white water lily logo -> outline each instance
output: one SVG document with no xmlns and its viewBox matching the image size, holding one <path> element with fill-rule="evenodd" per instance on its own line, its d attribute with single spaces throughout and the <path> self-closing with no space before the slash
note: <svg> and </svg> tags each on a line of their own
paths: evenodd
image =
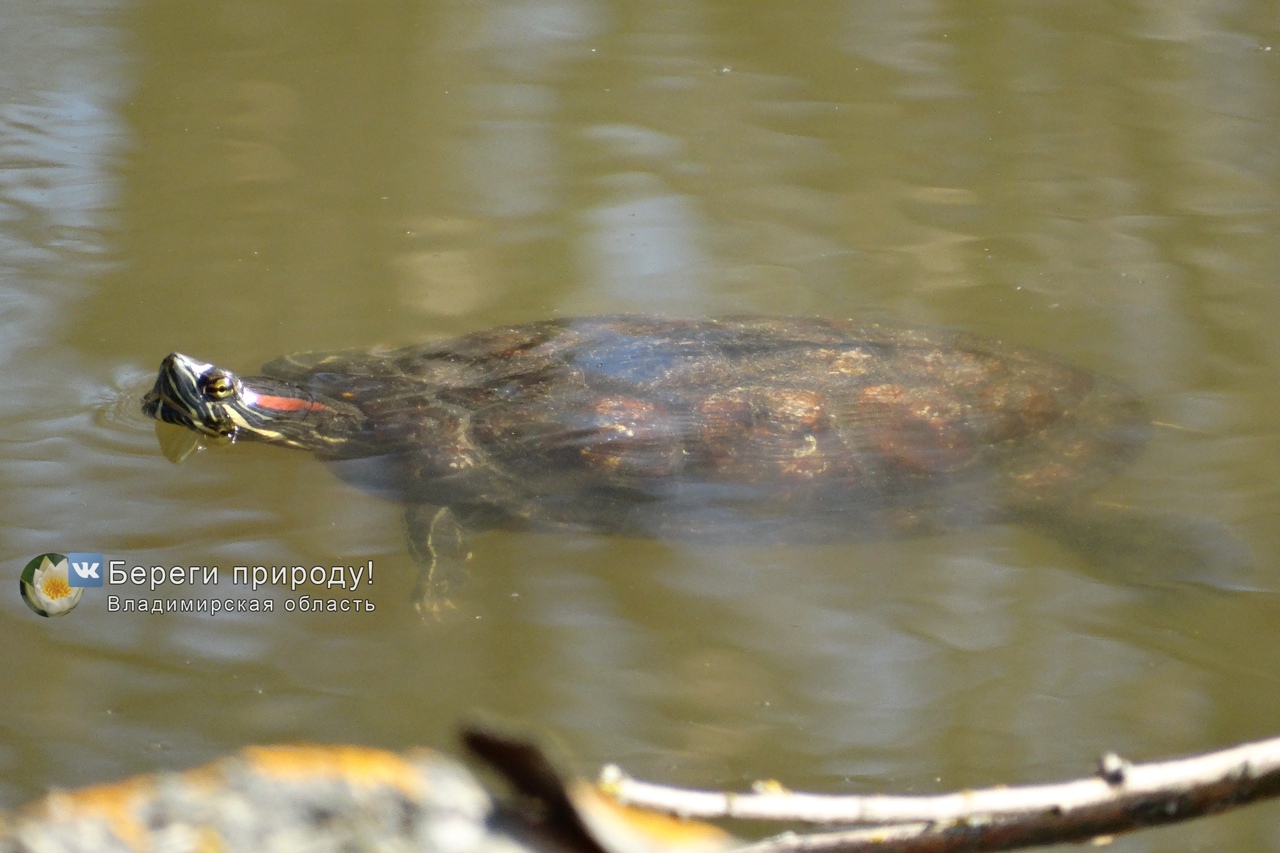
<svg viewBox="0 0 1280 853">
<path fill-rule="evenodd" d="M 32 559 L 25 568 L 21 577 L 21 593 L 24 600 L 36 614 L 47 617 L 63 615 L 76 607 L 83 594 L 83 587 L 73 587 L 68 576 L 68 558 L 63 554 L 47 553 Z"/>
</svg>

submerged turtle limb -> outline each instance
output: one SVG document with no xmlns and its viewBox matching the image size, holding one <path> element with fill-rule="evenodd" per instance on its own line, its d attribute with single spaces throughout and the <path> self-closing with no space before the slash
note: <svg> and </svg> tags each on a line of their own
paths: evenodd
<svg viewBox="0 0 1280 853">
<path fill-rule="evenodd" d="M 450 596 L 455 587 L 465 581 L 471 553 L 467 546 L 466 533 L 452 509 L 425 504 L 410 504 L 405 507 L 404 518 L 410 554 L 418 568 L 413 594 L 414 607 L 424 619 L 440 620 L 448 612 L 458 607 Z"/>
<path fill-rule="evenodd" d="M 1026 508 L 1013 512 L 1014 519 L 1039 531 L 1083 557 L 1090 574 L 1105 582 L 1152 588 L 1192 585 L 1224 590 L 1238 590 L 1254 588 L 1248 576 L 1254 562 L 1248 545 L 1227 526 L 1217 521 L 1158 510 L 1148 510 L 1109 503 L 1077 501 L 1050 508 Z"/>
</svg>

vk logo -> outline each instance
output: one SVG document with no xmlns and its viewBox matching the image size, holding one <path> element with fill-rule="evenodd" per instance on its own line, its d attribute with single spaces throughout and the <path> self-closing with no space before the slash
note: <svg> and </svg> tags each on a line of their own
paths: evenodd
<svg viewBox="0 0 1280 853">
<path fill-rule="evenodd" d="M 68 579 L 70 587 L 102 587 L 105 573 L 105 562 L 102 553 L 68 553 L 67 558 L 70 570 L 68 574 Z"/>
</svg>

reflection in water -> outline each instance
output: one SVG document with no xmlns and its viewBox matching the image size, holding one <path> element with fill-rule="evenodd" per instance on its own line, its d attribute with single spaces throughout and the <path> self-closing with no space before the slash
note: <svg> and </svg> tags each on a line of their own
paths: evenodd
<svg viewBox="0 0 1280 853">
<path fill-rule="evenodd" d="M 33 344 L 45 335 L 59 336 L 55 323 L 78 293 L 74 284 L 102 271 L 101 259 L 108 247 L 104 232 L 111 227 L 118 188 L 114 170 L 129 137 L 116 109 L 129 84 L 124 57 L 117 53 L 121 33 L 96 25 L 107 10 L 96 4 L 82 26 L 67 26 L 61 15 L 37 3 L 14 2 L 0 9 L 0 47 L 9 71 L 0 87 L 0 188 L 0 285 L 5 303 L 0 355 L 7 363 L 17 351 Z M 0 398 L 13 406 L 29 388 L 32 379 L 7 370 L 0 379 L 6 386 Z"/>
<path fill-rule="evenodd" d="M 410 122 L 419 128 L 399 178 L 411 189 L 402 200 L 409 248 L 401 251 L 397 261 L 403 303 L 428 319 L 462 316 L 494 307 L 514 289 L 536 290 L 541 284 L 537 261 L 564 240 L 563 211 L 572 185 L 560 126 L 567 113 L 561 86 L 589 56 L 588 42 L 602 30 L 604 10 L 592 0 L 518 1 L 449 6 L 442 34 L 424 30 L 415 49 L 415 105 Z M 443 218 L 441 209 L 456 213 Z"/>
<path fill-rule="evenodd" d="M 703 290 L 715 278 L 702 238 L 707 230 L 690 197 L 671 192 L 658 178 L 649 174 L 635 173 L 614 176 L 600 187 L 612 196 L 610 205 L 594 207 L 585 214 L 587 228 L 582 244 L 585 278 L 608 283 L 610 300 L 631 310 L 659 311 L 676 314 L 697 314 L 706 300 Z"/>
<path fill-rule="evenodd" d="M 3 436 L 0 470 L 4 499 L 0 564 L 19 567 L 35 553 L 74 551 L 99 539 L 102 519 L 84 518 L 84 507 L 105 504 L 107 489 L 90 478 L 102 441 L 91 439 L 93 424 L 88 412 L 100 386 L 112 381 L 111 371 L 80 358 L 75 349 L 76 317 L 89 286 L 115 258 L 113 239 L 119 192 L 118 165 L 130 138 L 118 110 L 132 83 L 122 31 L 111 23 L 115 4 L 98 2 L 52 5 L 20 0 L 0 6 L 0 177 L 0 364 L 0 432 Z M 81 628 L 92 616 L 56 630 L 24 620 L 6 570 L 0 604 L 10 645 L 1 675 L 8 707 L 0 728 L 5 768 L 0 797 L 9 802 L 30 793 L 28 758 L 50 760 L 63 771 L 67 766 L 56 755 L 92 727 L 82 716 L 98 706 L 97 676 L 92 669 L 94 639 Z M 90 766 L 99 750 L 96 745 L 85 750 Z"/>
<path fill-rule="evenodd" d="M 609 307 L 679 314 L 721 313 L 744 310 L 754 296 L 781 294 L 783 313 L 806 313 L 812 291 L 830 281 L 848 252 L 826 235 L 841 216 L 836 197 L 813 186 L 809 177 L 833 158 L 824 141 L 776 126 L 779 118 L 795 111 L 793 81 L 732 67 L 704 9 L 695 4 L 676 1 L 647 4 L 626 30 L 613 35 L 601 60 L 609 97 L 592 99 L 589 125 L 584 130 L 591 185 L 582 216 L 583 229 L 577 248 L 584 282 L 599 282 L 600 297 Z"/>
<path fill-rule="evenodd" d="M 858 3 L 843 3 L 845 18 L 841 23 L 839 36 L 842 48 L 862 60 L 872 62 L 895 72 L 892 84 L 893 94 L 904 99 L 915 100 L 962 98 L 966 94 L 958 78 L 956 47 L 948 41 L 948 23 L 943 6 L 932 0 L 905 0 L 885 9 Z"/>
</svg>

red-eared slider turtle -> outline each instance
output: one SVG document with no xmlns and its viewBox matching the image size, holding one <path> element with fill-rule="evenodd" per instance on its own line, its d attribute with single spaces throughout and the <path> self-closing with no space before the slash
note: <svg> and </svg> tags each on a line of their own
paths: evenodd
<svg viewBox="0 0 1280 853">
<path fill-rule="evenodd" d="M 466 529 L 499 526 L 546 530 L 571 528 L 650 536 L 821 538 L 862 534 L 910 535 L 1009 519 L 1040 519 L 1091 492 L 1137 454 L 1148 436 L 1148 419 L 1138 398 L 1125 386 L 1037 352 L 957 332 L 890 329 L 825 319 L 753 317 L 689 320 L 636 315 L 538 321 L 406 348 L 286 356 L 264 366 L 262 376 L 243 377 L 177 353 L 168 356 L 142 406 L 146 415 L 208 435 L 267 442 L 307 450 L 337 466 L 339 473 L 406 503 L 411 545 L 429 566 L 423 600 L 440 601 Z"/>
</svg>

